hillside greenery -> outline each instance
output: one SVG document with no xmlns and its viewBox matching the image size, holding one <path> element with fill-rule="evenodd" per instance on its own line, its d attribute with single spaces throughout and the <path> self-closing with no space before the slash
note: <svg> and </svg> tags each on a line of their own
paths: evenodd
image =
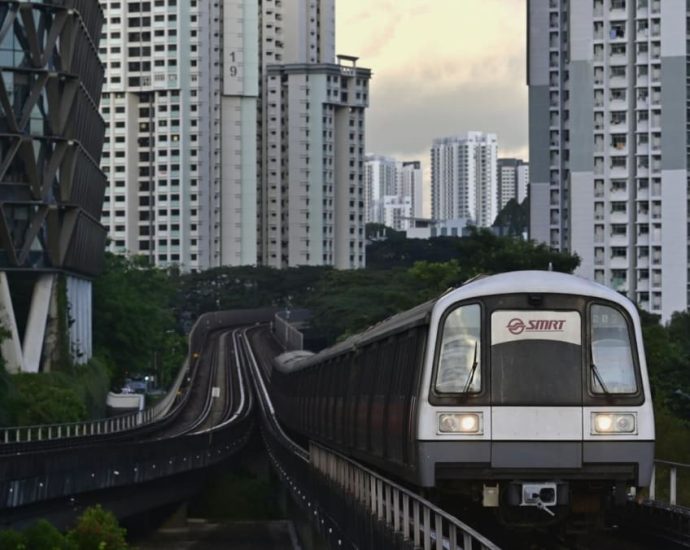
<svg viewBox="0 0 690 550">
<path fill-rule="evenodd" d="M 62 533 L 46 520 L 40 520 L 28 527 L 22 531 L 10 530 L 0 530 L 0 549 L 5 550 L 125 550 L 129 547 L 125 539 L 126 530 L 120 527 L 116 517 L 109 511 L 104 509 L 99 505 L 87 508 L 79 517 L 73 528 L 66 533 Z"/>
<path fill-rule="evenodd" d="M 548 247 L 512 237 L 499 237 L 486 230 L 476 230 L 467 237 L 439 237 L 426 240 L 404 239 L 404 235 L 384 226 L 368 225 L 367 269 L 350 271 L 305 266 L 279 270 L 263 267 L 228 267 L 187 274 L 150 267 L 144 259 L 107 255 L 105 273 L 94 282 L 94 344 L 96 356 L 91 364 L 84 367 L 69 366 L 51 374 L 10 376 L 0 367 L 0 421 L 3 425 L 72 421 L 102 415 L 103 397 L 108 386 L 118 388 L 125 377 L 134 374 L 156 374 L 163 386 L 173 378 L 187 351 L 184 336 L 199 315 L 209 311 L 263 307 L 310 309 L 313 314 L 311 339 L 326 346 L 396 313 L 434 297 L 476 275 L 523 269 L 551 269 L 571 273 L 579 263 L 577 256 L 551 251 Z M 690 312 L 677 312 L 665 327 L 656 316 L 641 311 L 647 358 L 657 412 L 659 457 L 690 463 Z M 677 434 L 684 434 L 688 445 L 678 443 Z M 665 437 L 675 433 L 675 443 Z M 511 208 L 518 220 L 522 214 Z M 509 211 L 504 215 L 511 225 Z"/>
</svg>

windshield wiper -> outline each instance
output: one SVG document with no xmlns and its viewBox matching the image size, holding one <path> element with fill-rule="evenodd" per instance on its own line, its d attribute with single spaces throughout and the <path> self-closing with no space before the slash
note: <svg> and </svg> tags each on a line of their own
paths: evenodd
<svg viewBox="0 0 690 550">
<path fill-rule="evenodd" d="M 477 357 L 478 341 L 475 341 L 474 354 L 473 362 L 468 378 L 463 390 L 463 393 L 467 393 L 470 387 L 474 377 L 478 364 Z"/>
<path fill-rule="evenodd" d="M 607 388 L 600 374 L 599 370 L 594 362 L 592 361 L 590 365 L 592 371 L 599 384 L 600 384 L 603 390 L 603 393 L 607 395 L 611 395 L 611 393 Z"/>
</svg>

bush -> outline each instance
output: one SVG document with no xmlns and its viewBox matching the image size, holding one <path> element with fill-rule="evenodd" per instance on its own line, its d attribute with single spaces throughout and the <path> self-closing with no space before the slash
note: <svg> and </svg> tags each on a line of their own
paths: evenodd
<svg viewBox="0 0 690 550">
<path fill-rule="evenodd" d="M 77 550 L 60 531 L 46 520 L 40 520 L 24 531 L 24 535 L 26 542 L 26 546 L 27 550 Z"/>
<path fill-rule="evenodd" d="M 126 529 L 120 528 L 117 519 L 113 513 L 103 509 L 99 504 L 94 507 L 87 508 L 79 518 L 75 527 L 68 534 L 67 540 L 80 550 L 126 550 L 128 546 L 125 540 Z"/>
<path fill-rule="evenodd" d="M 0 550 L 27 550 L 26 540 L 23 534 L 13 530 L 4 530 L 0 532 Z"/>
</svg>

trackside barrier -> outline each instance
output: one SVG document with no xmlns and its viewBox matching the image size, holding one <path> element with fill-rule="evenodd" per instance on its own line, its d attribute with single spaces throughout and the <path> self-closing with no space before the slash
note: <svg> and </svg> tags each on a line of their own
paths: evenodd
<svg viewBox="0 0 690 550">
<path fill-rule="evenodd" d="M 253 310 L 235 310 L 202 314 L 195 322 L 188 336 L 189 346 L 187 357 L 172 386 L 164 398 L 151 407 L 140 411 L 98 420 L 72 423 L 18 427 L 0 427 L 0 454 L 3 450 L 2 445 L 7 444 L 55 440 L 63 438 L 86 437 L 113 434 L 140 427 L 159 420 L 168 414 L 186 377 L 195 367 L 197 355 L 208 333 L 221 327 L 258 322 L 268 322 L 275 316 L 275 308 L 264 308 Z"/>
<path fill-rule="evenodd" d="M 283 318 L 284 313 L 280 312 L 275 314 L 273 332 L 276 338 L 286 350 L 303 350 L 303 335 L 299 330 L 289 323 L 289 321 Z"/>
<path fill-rule="evenodd" d="M 49 425 L 42 425 L 19 427 L 10 427 L 0 428 L 0 444 L 52 440 L 66 438 L 113 434 L 145 425 L 159 419 L 167 413 L 173 402 L 188 369 L 188 360 L 180 370 L 174 384 L 164 398 L 151 407 L 144 410 L 103 419 L 91 421 Z"/>
<path fill-rule="evenodd" d="M 202 324 L 202 320 L 208 325 L 207 319 L 203 315 L 195 323 L 190 332 L 188 355 L 173 384 L 167 394 L 153 406 L 140 411 L 92 421 L 58 424 L 0 428 L 0 451 L 2 444 L 20 443 L 78 437 L 87 437 L 95 435 L 107 435 L 137 428 L 160 419 L 167 414 L 173 404 L 184 379 L 195 359 L 194 354 L 197 350 L 194 344 L 200 337 L 196 333 L 205 334 L 206 329 Z"/>
<path fill-rule="evenodd" d="M 413 544 L 415 548 L 442 550 L 497 549 L 496 545 L 456 518 L 446 513 L 412 492 L 381 476 L 340 454 L 310 441 L 310 456 L 312 466 L 350 500 L 354 500 L 372 516 L 385 525 L 391 533 L 393 539 L 399 539 L 403 545 Z"/>
<path fill-rule="evenodd" d="M 309 451 L 300 447 L 284 433 L 275 415 L 268 390 L 261 378 L 261 370 L 251 347 L 247 345 L 247 350 L 255 387 L 263 417 L 262 435 L 271 463 L 294 501 L 308 516 L 330 547 L 355 549 L 370 548 L 384 548 L 394 550 L 458 550 L 499 549 L 494 544 L 466 525 L 410 491 L 384 478 L 342 455 L 313 442 L 309 445 Z"/>
<path fill-rule="evenodd" d="M 662 460 L 655 460 L 649 490 L 649 499 L 653 501 L 656 500 L 657 494 L 656 486 L 657 472 L 661 469 L 666 469 L 669 473 L 669 483 L 668 504 L 673 506 L 677 505 L 677 497 L 678 493 L 677 488 L 678 470 L 690 472 L 690 464 L 686 464 Z"/>
</svg>

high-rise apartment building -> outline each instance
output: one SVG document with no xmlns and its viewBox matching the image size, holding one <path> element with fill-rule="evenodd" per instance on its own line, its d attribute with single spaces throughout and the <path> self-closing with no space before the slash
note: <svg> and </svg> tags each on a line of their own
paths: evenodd
<svg viewBox="0 0 690 550">
<path fill-rule="evenodd" d="M 368 100 L 369 70 L 357 68 L 353 59 L 341 59 L 341 63 L 272 65 L 268 67 L 266 85 L 268 97 L 264 112 L 266 119 L 264 184 L 265 200 L 265 215 L 262 248 L 264 265 L 280 268 L 301 265 L 331 265 L 343 269 L 353 269 L 365 266 L 364 235 L 364 113 Z"/>
<path fill-rule="evenodd" d="M 213 2 L 197 0 L 100 0 L 108 17 L 101 54 L 109 70 L 102 111 L 109 126 L 103 168 L 110 180 L 103 220 L 110 230 L 111 250 L 147 255 L 158 265 L 176 264 L 187 270 L 223 265 L 261 264 L 278 267 L 306 264 L 356 268 L 364 265 L 363 176 L 364 109 L 368 105 L 369 70 L 357 67 L 355 58 L 335 56 L 335 1 L 226 0 Z"/>
<path fill-rule="evenodd" d="M 550 244 L 553 248 L 575 251 L 582 260 L 578 273 L 621 291 L 643 308 L 669 318 L 673 311 L 686 309 L 688 301 L 688 268 L 687 87 L 688 33 L 685 2 L 650 0 L 596 0 L 592 2 L 568 2 L 564 0 L 530 0 L 528 6 L 529 21 L 528 72 L 530 116 L 530 171 L 531 237 Z"/>
<path fill-rule="evenodd" d="M 412 217 L 421 219 L 424 215 L 424 197 L 423 174 L 422 166 L 420 161 L 408 161 L 402 163 L 400 185 L 400 192 L 402 196 L 411 198 L 411 203 Z"/>
<path fill-rule="evenodd" d="M 394 158 L 381 155 L 367 155 L 365 158 L 365 209 L 366 223 L 384 223 L 385 216 L 383 208 L 385 196 L 397 196 L 401 177 L 400 163 Z"/>
<path fill-rule="evenodd" d="M 357 57 L 335 56 L 335 0 L 296 0 L 292 2 L 269 1 L 262 2 L 261 29 L 262 66 L 259 147 L 261 151 L 260 179 L 259 260 L 261 264 L 278 268 L 301 265 L 332 265 L 342 270 L 365 266 L 364 203 L 364 146 L 365 110 L 368 105 L 368 86 L 372 71 L 357 66 Z"/>
<path fill-rule="evenodd" d="M 432 199 L 432 219 L 437 220 L 446 220 L 462 218 L 469 218 L 478 226 L 490 227 L 498 213 L 497 202 L 497 138 L 495 134 L 486 134 L 479 132 L 468 132 L 466 135 L 435 139 L 431 151 Z"/>
<path fill-rule="evenodd" d="M 211 266 L 212 246 L 212 227 L 218 223 L 214 193 L 218 188 L 211 179 L 220 175 L 214 164 L 214 148 L 219 144 L 212 136 L 220 131 L 217 67 L 210 56 L 219 29 L 213 29 L 209 3 L 195 0 L 182 2 L 174 0 L 141 1 L 127 0 L 100 0 L 107 18 L 100 50 L 107 74 L 101 111 L 108 124 L 102 166 L 109 180 L 102 220 L 109 230 L 110 249 L 116 252 L 145 255 L 158 265 L 176 264 L 185 269 L 199 269 Z"/>
<path fill-rule="evenodd" d="M 379 155 L 367 155 L 365 163 L 365 196 L 366 222 L 383 224 L 399 231 L 404 231 L 408 229 L 414 217 L 422 217 L 423 199 L 422 176 L 421 162 L 417 161 L 402 162 L 390 157 Z"/>
<path fill-rule="evenodd" d="M 515 199 L 520 205 L 527 196 L 529 177 L 529 165 L 520 159 L 510 158 L 499 158 L 497 162 L 498 186 L 498 206 L 499 212 L 511 199 Z"/>
</svg>

